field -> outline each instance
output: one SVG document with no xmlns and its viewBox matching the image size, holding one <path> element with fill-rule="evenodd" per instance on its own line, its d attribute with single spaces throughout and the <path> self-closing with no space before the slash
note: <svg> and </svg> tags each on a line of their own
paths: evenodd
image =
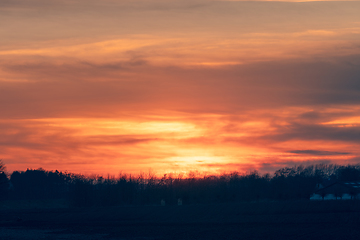
<svg viewBox="0 0 360 240">
<path fill-rule="evenodd" d="M 27 208 L 3 207 L 0 211 L 0 239 L 18 240 L 33 239 L 111 239 L 138 240 L 173 239 L 177 240 L 218 239 L 360 239 L 360 201 L 338 201 L 320 201 L 316 202 L 306 201 L 266 202 L 240 203 L 197 205 L 169 206 L 124 206 L 103 208 L 69 208 L 56 206 L 56 208 L 40 208 L 33 205 Z"/>
</svg>

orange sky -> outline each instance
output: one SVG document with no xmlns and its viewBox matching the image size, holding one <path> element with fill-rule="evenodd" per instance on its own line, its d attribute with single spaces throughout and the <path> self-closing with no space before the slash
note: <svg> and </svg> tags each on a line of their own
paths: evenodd
<svg viewBox="0 0 360 240">
<path fill-rule="evenodd" d="M 235 171 L 244 172 L 254 170 L 271 173 L 281 167 L 322 163 L 357 164 L 360 160 L 360 1 L 282 2 L 211 1 L 207 0 L 181 1 L 52 0 L 24 0 L 0 1 L 0 157 L 6 165 L 9 172 L 41 167 L 45 169 L 87 174 L 104 174 L 135 173 L 152 171 L 158 174 L 169 172 L 181 173 L 195 170 L 212 173 Z"/>
</svg>

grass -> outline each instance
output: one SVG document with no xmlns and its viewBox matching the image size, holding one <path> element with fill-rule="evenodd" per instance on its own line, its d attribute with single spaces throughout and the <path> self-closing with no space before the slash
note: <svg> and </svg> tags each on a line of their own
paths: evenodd
<svg viewBox="0 0 360 240">
<path fill-rule="evenodd" d="M 261 202 L 171 206 L 127 206 L 80 208 L 56 208 L 55 205 L 51 208 L 4 209 L 0 210 L 0 228 L 13 228 L 33 230 L 38 229 L 50 230 L 52 238 L 56 240 L 55 236 L 77 234 L 88 236 L 102 236 L 106 239 L 164 239 L 184 240 L 189 239 L 195 240 L 228 239 L 357 239 L 360 234 L 360 201 L 297 201 L 275 202 L 265 201 Z"/>
<path fill-rule="evenodd" d="M 3 210 L 8 210 L 8 209 L 12 210 L 39 209 L 60 208 L 67 208 L 68 206 L 67 200 L 63 199 L 49 199 L 51 200 L 45 199 L 47 200 L 8 200 L 0 201 L 0 211 Z"/>
</svg>

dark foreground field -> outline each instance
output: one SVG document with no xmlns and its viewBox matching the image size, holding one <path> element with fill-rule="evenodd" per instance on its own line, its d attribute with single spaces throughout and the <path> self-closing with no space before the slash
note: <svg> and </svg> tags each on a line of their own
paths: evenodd
<svg viewBox="0 0 360 240">
<path fill-rule="evenodd" d="M 68 208 L 28 209 L 17 210 L 13 209 L 0 209 L 0 239 L 92 239 L 116 239 L 133 240 L 170 239 L 189 240 L 204 239 L 208 240 L 215 239 L 360 239 L 360 201 L 321 201 L 317 202 L 303 201 L 296 202 L 268 202 L 173 206 L 123 206 L 119 207 L 75 209 Z"/>
</svg>

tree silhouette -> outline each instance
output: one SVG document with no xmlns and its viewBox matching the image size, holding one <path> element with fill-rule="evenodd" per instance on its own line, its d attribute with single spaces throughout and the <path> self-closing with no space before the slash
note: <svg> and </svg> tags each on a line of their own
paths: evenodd
<svg viewBox="0 0 360 240">
<path fill-rule="evenodd" d="M 4 173 L 6 169 L 5 165 L 2 160 L 1 158 L 0 161 L 0 173 Z"/>
<path fill-rule="evenodd" d="M 7 195 L 9 191 L 9 183 L 8 178 L 6 172 L 5 174 L 6 169 L 5 165 L 1 159 L 0 160 L 0 199 L 4 199 Z"/>
<path fill-rule="evenodd" d="M 22 171 L 14 171 L 11 175 L 9 180 L 5 172 L 5 164 L 0 160 L 0 190 L 1 198 L 20 199 L 68 199 L 70 204 L 77 207 L 92 206 L 105 206 L 149 204 L 155 204 L 159 205 L 162 199 L 169 205 L 177 205 L 178 199 L 182 199 L 183 205 L 190 204 L 261 201 L 266 200 L 290 200 L 309 199 L 320 185 L 326 186 L 330 183 L 339 182 L 355 182 L 360 181 L 360 166 L 319 165 L 307 166 L 288 167 L 277 170 L 273 175 L 268 174 L 262 175 L 255 171 L 248 174 L 233 173 L 220 175 L 201 175 L 195 172 L 188 174 L 187 178 L 170 174 L 166 174 L 161 177 L 151 174 L 139 174 L 138 176 L 122 175 L 117 179 L 113 178 L 104 178 L 100 176 L 85 176 L 41 169 Z M 338 191 L 334 193 L 340 199 L 343 191 Z M 358 191 L 348 193 L 354 198 Z M 9 191 L 9 182 L 13 188 Z"/>
</svg>

